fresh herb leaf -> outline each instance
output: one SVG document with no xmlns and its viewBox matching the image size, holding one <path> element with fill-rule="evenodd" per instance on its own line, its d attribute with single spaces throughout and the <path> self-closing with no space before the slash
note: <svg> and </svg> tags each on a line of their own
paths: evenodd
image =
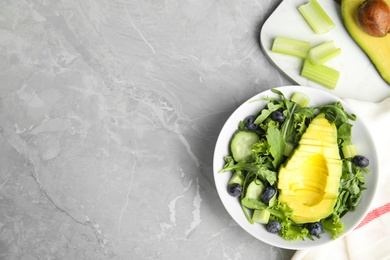
<svg viewBox="0 0 390 260">
<path fill-rule="evenodd" d="M 325 114 L 325 117 L 331 122 L 335 122 L 337 129 L 341 124 L 345 123 L 349 123 L 349 120 L 355 121 L 356 119 L 356 115 L 352 114 L 350 114 L 344 110 L 343 105 L 339 102 L 335 102 L 332 104 L 321 106 L 319 108 L 320 112 Z"/>
<path fill-rule="evenodd" d="M 239 162 L 232 165 L 230 162 L 228 165 L 226 165 L 219 171 L 220 173 L 230 171 L 234 172 L 235 171 L 245 171 L 256 175 L 259 179 L 267 182 L 271 185 L 274 185 L 276 182 L 276 177 L 277 173 L 268 169 L 267 164 L 263 164 L 263 160 L 260 158 L 255 158 L 255 160 L 253 161 L 249 161 L 243 160 Z"/>
<path fill-rule="evenodd" d="M 267 108 L 263 109 L 258 117 L 255 119 L 254 124 L 261 124 L 269 117 L 271 113 L 283 107 L 282 106 L 281 104 L 275 104 L 271 102 L 270 101 L 267 105 Z"/>
<path fill-rule="evenodd" d="M 275 169 L 278 167 L 283 158 L 283 154 L 285 147 L 285 143 L 284 139 L 281 134 L 281 132 L 276 128 L 268 128 L 266 136 L 270 149 L 271 154 L 273 158 L 273 162 L 272 162 Z"/>
<path fill-rule="evenodd" d="M 336 214 L 332 214 L 329 218 L 323 220 L 322 223 L 324 229 L 332 234 L 332 238 L 335 239 L 344 233 L 344 225 L 341 221 L 340 217 Z"/>
<path fill-rule="evenodd" d="M 283 221 L 281 222 L 282 226 L 282 229 L 281 236 L 287 240 L 289 241 L 304 240 L 308 235 L 308 230 L 299 226 L 296 225 L 290 221 Z"/>
<path fill-rule="evenodd" d="M 351 137 L 352 135 L 352 124 L 348 123 L 344 123 L 340 125 L 337 130 L 337 135 L 339 146 L 344 146 L 351 145 L 352 143 Z"/>
</svg>

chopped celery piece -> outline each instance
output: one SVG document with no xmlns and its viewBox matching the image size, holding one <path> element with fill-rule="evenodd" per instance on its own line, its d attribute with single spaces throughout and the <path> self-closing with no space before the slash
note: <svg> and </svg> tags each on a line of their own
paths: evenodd
<svg viewBox="0 0 390 260">
<path fill-rule="evenodd" d="M 340 149 L 342 149 L 342 152 L 344 156 L 344 158 L 352 158 L 357 155 L 358 155 L 356 147 L 354 144 L 349 145 L 345 146 L 344 146 Z"/>
<path fill-rule="evenodd" d="M 310 26 L 314 31 L 315 33 L 320 34 L 325 33 L 331 30 L 335 25 L 333 21 L 331 19 L 319 4 L 316 0 L 310 0 L 309 2 L 305 4 L 298 7 L 298 9 L 304 18 Z"/>
<path fill-rule="evenodd" d="M 269 210 L 265 209 L 259 210 L 255 209 L 253 214 L 252 216 L 252 220 L 257 223 L 262 224 L 268 224 L 270 216 L 271 215 Z"/>
<path fill-rule="evenodd" d="M 308 59 L 305 59 L 304 62 L 301 72 L 301 76 L 318 83 L 330 89 L 334 89 L 336 86 L 340 76 L 340 72 L 339 71 L 324 65 L 315 65 L 311 63 Z"/>
<path fill-rule="evenodd" d="M 286 142 L 284 152 L 283 150 L 283 155 L 289 157 L 294 149 L 295 147 L 292 143 L 288 142 Z"/>
<path fill-rule="evenodd" d="M 306 58 L 307 53 L 310 48 L 310 42 L 304 41 L 299 40 L 285 37 L 278 36 L 274 39 L 271 51 L 284 54 L 295 56 L 301 58 Z"/>
<path fill-rule="evenodd" d="M 292 95 L 291 100 L 292 101 L 298 104 L 301 108 L 305 108 L 308 104 L 310 100 L 309 96 L 303 93 L 299 92 L 296 92 Z"/>
<path fill-rule="evenodd" d="M 314 64 L 317 65 L 321 65 L 339 55 L 341 51 L 341 49 L 336 47 L 333 40 L 331 40 L 314 47 L 309 50 L 307 58 Z"/>
</svg>

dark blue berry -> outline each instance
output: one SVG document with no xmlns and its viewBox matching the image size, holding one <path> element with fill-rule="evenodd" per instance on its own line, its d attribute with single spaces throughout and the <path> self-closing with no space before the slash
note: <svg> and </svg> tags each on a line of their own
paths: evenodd
<svg viewBox="0 0 390 260">
<path fill-rule="evenodd" d="M 314 236 L 318 237 L 324 232 L 322 224 L 319 222 L 314 222 L 316 223 L 311 223 L 307 224 L 307 228 L 309 232 L 309 234 L 313 235 Z"/>
<path fill-rule="evenodd" d="M 237 183 L 233 183 L 229 185 L 228 186 L 228 193 L 232 196 L 237 197 L 241 195 L 242 191 L 243 190 L 241 185 Z"/>
<path fill-rule="evenodd" d="M 250 130 L 256 130 L 258 128 L 258 124 L 254 124 L 254 122 L 256 118 L 256 116 L 248 116 L 245 120 L 244 122 L 247 129 Z"/>
<path fill-rule="evenodd" d="M 368 166 L 369 164 L 369 159 L 364 156 L 360 155 L 356 155 L 353 159 L 353 162 L 356 166 L 364 168 Z"/>
<path fill-rule="evenodd" d="M 270 116 L 272 120 L 273 120 L 277 122 L 282 123 L 284 122 L 286 117 L 285 116 L 282 112 L 277 110 L 277 111 L 272 112 Z"/>
<path fill-rule="evenodd" d="M 267 225 L 266 227 L 267 231 L 271 233 L 276 234 L 280 233 L 280 232 L 282 228 L 281 223 L 277 221 L 270 221 Z"/>
<path fill-rule="evenodd" d="M 268 187 L 267 186 L 261 196 L 261 198 L 262 202 L 263 202 L 268 205 L 271 198 L 275 195 L 276 191 L 275 187 L 269 186 Z"/>
</svg>

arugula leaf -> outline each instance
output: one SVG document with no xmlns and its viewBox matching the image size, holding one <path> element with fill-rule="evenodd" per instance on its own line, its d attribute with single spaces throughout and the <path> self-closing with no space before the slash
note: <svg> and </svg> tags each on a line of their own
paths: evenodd
<svg viewBox="0 0 390 260">
<path fill-rule="evenodd" d="M 283 154 L 285 147 L 285 142 L 283 136 L 282 136 L 280 131 L 276 128 L 268 128 L 267 130 L 266 139 L 267 139 L 271 155 L 274 158 L 272 163 L 276 170 L 283 158 Z"/>
<path fill-rule="evenodd" d="M 325 116 L 330 122 L 334 122 L 338 128 L 342 123 L 348 123 L 349 121 L 350 120 L 355 121 L 356 119 L 356 115 L 352 114 L 350 114 L 344 110 L 343 105 L 339 102 L 335 102 L 333 103 L 328 105 L 320 106 L 319 108 L 320 112 L 325 114 Z"/>
<path fill-rule="evenodd" d="M 269 117 L 271 113 L 283 107 L 282 106 L 281 104 L 275 104 L 271 102 L 270 101 L 267 105 L 267 108 L 263 109 L 258 117 L 255 119 L 254 124 L 261 124 Z"/>
<path fill-rule="evenodd" d="M 339 146 L 344 146 L 351 145 L 352 143 L 351 137 L 352 135 L 352 124 L 348 123 L 344 123 L 340 125 L 337 130 L 337 137 Z"/>
<path fill-rule="evenodd" d="M 336 204 L 334 208 L 334 213 L 341 217 L 342 216 L 349 211 L 354 210 L 361 200 L 362 194 L 365 189 L 364 185 L 365 183 L 365 178 L 363 170 L 357 166 L 349 159 L 343 159 L 343 166 L 342 175 L 340 180 L 339 195 Z"/>
<path fill-rule="evenodd" d="M 270 185 L 274 185 L 276 182 L 277 177 L 277 173 L 274 171 L 268 169 L 267 164 L 263 164 L 263 160 L 260 158 L 256 157 L 254 161 L 249 161 L 243 160 L 237 163 L 233 164 L 232 164 L 230 159 L 228 164 L 227 164 L 219 171 L 220 173 L 230 171 L 234 172 L 235 171 L 244 171 L 255 174 L 260 180 L 267 181 Z"/>
</svg>

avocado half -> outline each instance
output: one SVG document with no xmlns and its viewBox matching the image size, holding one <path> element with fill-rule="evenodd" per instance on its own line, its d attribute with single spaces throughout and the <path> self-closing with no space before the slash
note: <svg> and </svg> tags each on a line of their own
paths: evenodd
<svg viewBox="0 0 390 260">
<path fill-rule="evenodd" d="M 374 37 L 369 35 L 362 30 L 359 26 L 356 19 L 359 7 L 365 0 L 341 0 L 341 11 L 345 26 L 351 36 L 354 40 L 368 56 L 384 80 L 390 85 L 390 34 L 384 37 Z M 385 0 L 385 1 L 390 7 L 390 0 Z"/>
<path fill-rule="evenodd" d="M 280 167 L 278 175 L 278 182 L 277 186 L 280 191 L 278 199 L 282 203 L 284 203 L 294 210 L 291 218 L 294 222 L 299 224 L 316 222 L 327 217 L 332 213 L 338 197 L 340 180 L 342 172 L 342 162 L 340 157 L 337 139 L 337 129 L 334 123 L 330 123 L 323 114 L 319 114 L 309 125 L 307 129 L 302 136 L 298 146 L 285 164 Z"/>
</svg>

